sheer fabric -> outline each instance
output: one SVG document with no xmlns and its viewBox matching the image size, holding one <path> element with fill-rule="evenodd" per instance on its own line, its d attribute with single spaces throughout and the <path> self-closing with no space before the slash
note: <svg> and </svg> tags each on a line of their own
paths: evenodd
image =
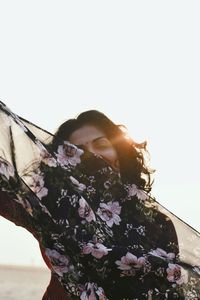
<svg viewBox="0 0 200 300">
<path fill-rule="evenodd" d="M 96 299 L 120 300 L 125 299 L 200 299 L 200 234 L 163 207 L 153 198 L 134 184 L 122 183 L 120 175 L 107 164 L 102 158 L 80 149 L 66 141 L 59 146 L 56 152 L 51 153 L 49 145 L 54 135 L 19 117 L 12 112 L 1 102 L 0 107 L 0 185 L 1 191 L 7 194 L 9 198 L 20 206 L 29 218 L 36 237 L 41 244 L 45 254 L 49 260 L 52 273 L 60 282 L 66 295 L 71 299 L 91 300 Z"/>
</svg>

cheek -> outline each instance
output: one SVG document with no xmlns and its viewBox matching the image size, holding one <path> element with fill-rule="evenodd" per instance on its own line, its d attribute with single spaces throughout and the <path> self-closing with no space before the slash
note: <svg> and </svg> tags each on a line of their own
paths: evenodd
<svg viewBox="0 0 200 300">
<path fill-rule="evenodd" d="M 102 157 L 110 163 L 112 164 L 113 163 L 117 160 L 118 156 L 117 158 L 117 154 L 115 150 L 115 149 L 110 148 L 108 149 L 107 149 L 103 151 L 100 152 L 102 153 L 99 153 Z"/>
</svg>

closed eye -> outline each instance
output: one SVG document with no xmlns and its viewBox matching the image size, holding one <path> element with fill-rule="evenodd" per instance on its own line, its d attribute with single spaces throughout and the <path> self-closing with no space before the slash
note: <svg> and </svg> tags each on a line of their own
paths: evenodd
<svg viewBox="0 0 200 300">
<path fill-rule="evenodd" d="M 111 147 L 111 143 L 105 138 L 100 138 L 102 139 L 99 139 L 93 142 L 94 146 L 98 148 L 106 148 Z"/>
</svg>

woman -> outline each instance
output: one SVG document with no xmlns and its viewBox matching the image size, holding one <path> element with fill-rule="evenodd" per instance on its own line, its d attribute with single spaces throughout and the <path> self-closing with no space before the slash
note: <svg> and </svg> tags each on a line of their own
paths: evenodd
<svg viewBox="0 0 200 300">
<path fill-rule="evenodd" d="M 150 192 L 151 188 L 151 184 L 150 171 L 145 164 L 145 160 L 144 158 L 146 143 L 141 144 L 137 144 L 127 137 L 126 132 L 120 128 L 124 128 L 124 127 L 116 125 L 102 113 L 94 110 L 81 113 L 76 119 L 71 119 L 62 124 L 57 131 L 50 146 L 51 151 L 55 151 L 61 143 L 62 141 L 66 140 L 80 148 L 100 156 L 115 170 L 121 175 L 122 182 L 131 183 L 135 184 L 142 190 Z M 152 242 L 161 248 L 167 249 L 167 245 L 168 241 L 174 244 L 173 249 L 174 253 L 178 253 L 177 239 L 174 227 L 170 220 L 166 221 L 163 215 L 161 213 L 156 217 L 165 230 L 165 235 L 159 233 L 159 227 L 157 224 L 154 231 L 152 224 L 150 225 L 152 234 L 151 236 Z M 46 293 L 46 296 L 51 298 L 51 294 L 53 289 L 52 286 L 52 278 Z M 52 275 L 54 282 L 57 280 Z M 156 235 L 153 239 L 154 232 Z M 145 174 L 146 179 L 143 178 Z"/>
<path fill-rule="evenodd" d="M 188 245 L 179 254 L 177 235 L 171 219 L 183 230 L 193 234 L 193 249 L 196 235 L 193 231 L 168 212 L 163 210 L 149 195 L 151 188 L 150 172 L 144 162 L 145 144 L 137 144 L 128 139 L 123 131 L 104 115 L 96 111 L 90 111 L 81 114 L 77 119 L 70 120 L 61 125 L 50 144 L 46 142 L 47 153 L 35 138 L 34 142 L 42 151 L 43 160 L 40 166 L 40 173 L 33 174 L 31 184 L 27 177 L 27 173 L 22 176 L 26 183 L 41 201 L 38 205 L 32 194 L 22 205 L 31 216 L 33 221 L 32 231 L 37 232 L 37 238 L 40 242 L 44 257 L 52 271 L 52 279 L 43 299 L 126 299 L 180 299 L 199 299 L 198 282 L 199 278 L 197 265 L 198 259 L 192 251 L 187 249 Z M 28 132 L 26 127 L 25 132 L 33 142 L 32 131 Z M 54 154 L 56 161 L 49 157 L 49 153 Z M 68 144 L 65 139 L 79 147 Z"/>
</svg>

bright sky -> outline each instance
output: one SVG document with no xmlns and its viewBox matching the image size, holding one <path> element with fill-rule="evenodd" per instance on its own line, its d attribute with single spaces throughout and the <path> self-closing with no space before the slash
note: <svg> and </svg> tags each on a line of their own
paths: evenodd
<svg viewBox="0 0 200 300">
<path fill-rule="evenodd" d="M 144 1 L 113 1 L 109 0 L 93 1 L 54 1 L 48 0 L 22 1 L 0 1 L 0 98 L 16 113 L 50 131 L 54 131 L 59 124 L 87 109 L 97 109 L 108 115 L 114 122 L 126 125 L 133 138 L 139 142 L 147 139 L 151 156 L 151 164 L 156 170 L 153 192 L 159 202 L 199 231 L 200 192 L 199 188 L 200 174 L 200 143 L 199 134 L 200 122 L 198 104 L 200 97 L 200 35 L 199 1 Z M 0 263 L 41 265 L 42 261 L 37 243 L 29 233 L 0 217 Z"/>
</svg>

